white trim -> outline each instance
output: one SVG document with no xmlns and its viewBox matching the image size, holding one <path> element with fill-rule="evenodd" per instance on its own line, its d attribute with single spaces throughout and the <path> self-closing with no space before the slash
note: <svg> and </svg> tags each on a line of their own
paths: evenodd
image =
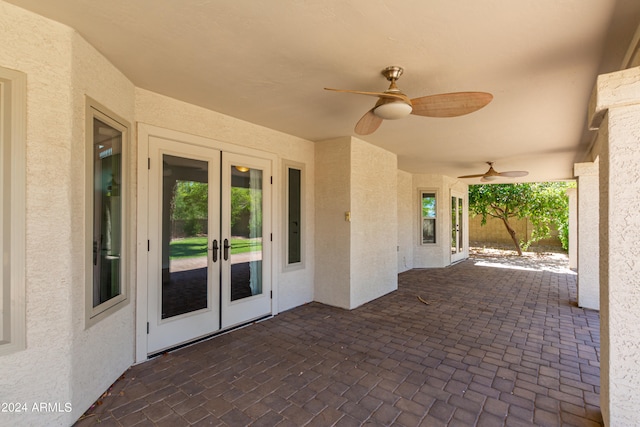
<svg viewBox="0 0 640 427">
<path fill-rule="evenodd" d="M 469 226 L 468 201 L 468 191 L 466 194 L 461 191 L 450 189 L 449 204 L 449 248 L 450 264 L 452 264 L 468 258 L 469 251 L 468 230 Z M 451 234 L 453 230 L 453 219 L 451 213 L 451 199 L 455 197 L 462 200 L 462 225 L 461 223 L 462 231 L 462 242 L 463 246 L 461 252 L 454 254 L 451 251 Z"/>
<path fill-rule="evenodd" d="M 98 102 L 87 96 L 86 100 L 85 121 L 85 194 L 86 198 L 85 209 L 85 258 L 85 330 L 129 303 L 130 291 L 130 260 L 129 249 L 131 222 L 130 218 L 129 199 L 130 190 L 129 185 L 129 167 L 131 144 L 131 127 L 128 121 L 120 117 Z M 92 264 L 93 242 L 93 218 L 94 212 L 93 191 L 94 187 L 93 124 L 94 119 L 99 119 L 122 133 L 121 183 L 121 212 L 122 218 L 120 268 L 120 281 L 121 285 L 120 294 L 94 307 L 93 302 L 93 268 Z"/>
<path fill-rule="evenodd" d="M 440 232 L 439 228 L 440 220 L 440 214 L 438 210 L 442 201 L 440 200 L 439 189 L 435 188 L 418 188 L 418 200 L 419 222 L 418 228 L 419 236 L 419 246 L 430 247 L 438 246 L 440 244 L 440 240 L 443 236 L 439 236 Z M 423 194 L 434 194 L 436 202 L 435 213 L 436 211 L 435 222 L 435 242 L 423 243 L 423 223 L 422 206 L 422 202 Z"/>
<path fill-rule="evenodd" d="M 5 164 L 10 167 L 8 185 L 2 178 L 2 210 L 9 213 L 9 219 L 2 215 L 2 226 L 10 229 L 9 244 L 2 242 L 2 248 L 9 246 L 9 272 L 3 272 L 1 291 L 10 299 L 7 319 L 10 325 L 2 325 L 10 337 L 0 344 L 0 355 L 16 352 L 26 348 L 26 299 L 25 266 L 26 251 L 25 246 L 26 229 L 25 225 L 26 207 L 25 195 L 26 183 L 26 130 L 27 104 L 26 75 L 20 72 L 0 67 L 0 84 L 5 87 L 2 91 L 2 110 L 6 109 L 5 114 L 0 120 L 8 119 L 4 126 L 5 134 L 0 136 L 3 152 L 8 153 L 4 144 L 8 144 L 9 158 L 0 157 L 4 164 L 2 168 L 4 174 Z M 5 283 L 6 273 L 8 273 L 9 281 Z M 2 250 L 3 259 L 8 255 Z M 10 203 L 9 207 L 4 206 L 6 202 Z M 5 287 L 9 288 L 7 293 Z"/>
</svg>

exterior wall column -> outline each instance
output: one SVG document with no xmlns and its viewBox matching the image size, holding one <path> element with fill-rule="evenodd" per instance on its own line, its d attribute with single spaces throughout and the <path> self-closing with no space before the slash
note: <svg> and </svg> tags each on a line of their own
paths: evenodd
<svg viewBox="0 0 640 427">
<path fill-rule="evenodd" d="M 569 268 L 576 271 L 578 267 L 578 221 L 577 188 L 570 188 L 565 191 L 568 197 L 569 211 L 569 220 L 568 224 L 569 228 L 568 238 L 569 238 L 568 244 Z"/>
<path fill-rule="evenodd" d="M 591 163 L 578 163 L 574 165 L 574 175 L 578 178 L 577 199 L 577 233 L 578 305 L 583 308 L 600 310 L 599 245 L 599 160 Z"/>
<path fill-rule="evenodd" d="M 589 122 L 592 128 L 598 130 L 600 168 L 599 173 L 600 201 L 600 244 L 601 384 L 601 407 L 605 426 L 623 426 L 640 425 L 640 363 L 640 327 L 640 243 L 640 66 L 599 76 L 589 107 Z"/>
</svg>

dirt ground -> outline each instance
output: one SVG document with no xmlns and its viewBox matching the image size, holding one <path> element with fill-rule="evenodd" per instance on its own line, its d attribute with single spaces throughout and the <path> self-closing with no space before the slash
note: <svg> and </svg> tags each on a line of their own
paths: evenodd
<svg viewBox="0 0 640 427">
<path fill-rule="evenodd" d="M 538 271 L 543 270 L 563 273 L 576 274 L 569 267 L 569 261 L 568 254 L 564 252 L 547 251 L 531 252 L 523 252 L 523 256 L 518 256 L 516 251 L 500 248 L 476 247 L 470 247 L 469 257 L 479 263 L 510 268 L 516 268 L 534 270 Z"/>
</svg>

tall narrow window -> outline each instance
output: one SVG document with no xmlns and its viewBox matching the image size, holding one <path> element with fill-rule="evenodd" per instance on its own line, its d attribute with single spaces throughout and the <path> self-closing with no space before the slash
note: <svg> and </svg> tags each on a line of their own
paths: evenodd
<svg viewBox="0 0 640 427">
<path fill-rule="evenodd" d="M 302 233 L 303 213 L 302 205 L 303 191 L 303 177 L 304 171 L 302 166 L 287 164 L 285 167 L 286 191 L 285 199 L 286 201 L 286 251 L 285 258 L 287 266 L 301 265 L 303 261 L 303 237 Z"/>
<path fill-rule="evenodd" d="M 433 192 L 421 192 L 421 205 L 422 239 L 422 244 L 429 244 L 436 243 L 436 194 Z"/>
<path fill-rule="evenodd" d="M 127 294 L 123 279 L 124 263 L 124 200 L 126 182 L 123 171 L 125 146 L 128 133 L 127 126 L 114 119 L 101 108 L 90 105 L 88 110 L 91 123 L 88 128 L 89 148 L 92 157 L 90 163 L 92 169 L 90 175 L 92 183 L 91 206 L 91 280 L 89 318 L 92 319 L 108 311 L 127 298 Z"/>
<path fill-rule="evenodd" d="M 0 67 L 0 256 L 2 260 L 0 264 L 0 355 L 14 352 L 26 348 L 25 311 L 25 197 L 25 152 L 26 130 L 26 76 L 20 72 Z"/>
</svg>

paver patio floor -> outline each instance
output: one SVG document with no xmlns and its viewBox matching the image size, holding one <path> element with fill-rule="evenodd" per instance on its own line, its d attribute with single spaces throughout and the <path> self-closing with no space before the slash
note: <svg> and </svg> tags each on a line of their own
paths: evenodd
<svg viewBox="0 0 640 427">
<path fill-rule="evenodd" d="M 288 311 L 267 320 L 161 356 L 129 369 L 76 425 L 131 425 L 328 426 L 388 425 L 411 426 L 602 426 L 599 404 L 599 313 L 576 307 L 576 275 L 559 265 L 541 265 L 482 257 L 473 258 L 447 268 L 414 270 L 399 274 L 399 290 L 349 312 L 314 302 Z"/>
</svg>

